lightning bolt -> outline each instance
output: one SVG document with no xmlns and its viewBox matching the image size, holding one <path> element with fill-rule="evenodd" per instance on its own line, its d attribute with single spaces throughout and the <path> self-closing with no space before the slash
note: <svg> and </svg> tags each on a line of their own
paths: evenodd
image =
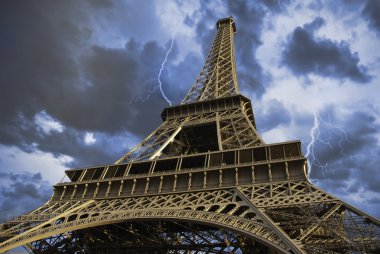
<svg viewBox="0 0 380 254">
<path fill-rule="evenodd" d="M 163 90 L 162 85 L 161 79 L 161 75 L 163 71 L 169 55 L 172 50 L 174 43 L 175 33 L 173 32 L 171 40 L 171 43 L 169 48 L 166 53 L 165 57 L 161 65 L 157 79 L 159 84 L 158 86 L 163 97 L 168 103 L 171 107 L 172 106 L 172 102 L 168 99 Z"/>
<path fill-rule="evenodd" d="M 305 157 L 307 157 L 309 171 L 309 175 L 311 174 L 314 164 L 318 167 L 322 168 L 323 172 L 327 165 L 328 164 L 322 164 L 318 159 L 315 154 L 316 142 L 321 141 L 320 136 L 320 124 L 319 115 L 316 111 L 316 113 L 314 113 L 314 117 L 313 126 L 310 131 L 310 140 L 307 146 L 307 151 Z M 322 143 L 326 143 L 323 141 L 322 139 Z"/>
<path fill-rule="evenodd" d="M 343 145 L 345 142 L 348 143 L 352 143 L 349 139 L 347 134 L 345 130 L 343 128 L 333 125 L 331 120 L 331 116 L 329 114 L 329 120 L 330 121 L 326 122 L 326 126 L 331 130 L 337 135 L 339 136 L 339 139 L 338 146 L 340 150 L 340 153 L 341 155 L 346 157 L 347 155 L 344 151 Z"/>
<path fill-rule="evenodd" d="M 169 55 L 171 52 L 174 44 L 175 36 L 175 32 L 173 32 L 171 39 L 170 46 L 165 55 L 165 57 L 163 61 L 159 70 L 158 77 L 157 75 L 158 84 L 157 86 L 153 86 L 142 95 L 137 95 L 132 98 L 129 102 L 120 102 L 121 104 L 125 104 L 130 105 L 135 102 L 139 101 L 143 103 L 150 99 L 151 95 L 158 89 L 159 89 L 163 97 L 168 103 L 172 107 L 172 103 L 168 98 L 163 90 L 162 86 L 161 77 L 163 71 Z M 156 79 L 151 79 L 147 81 L 144 84 L 150 83 L 154 83 Z"/>
<path fill-rule="evenodd" d="M 121 104 L 125 104 L 130 105 L 134 103 L 139 101 L 143 103 L 150 99 L 151 95 L 159 88 L 157 86 L 153 86 L 147 90 L 144 94 L 145 95 L 136 95 L 128 102 L 120 102 Z M 150 83 L 154 84 L 155 80 L 156 79 L 151 79 L 144 82 L 144 87 L 145 85 Z"/>
<path fill-rule="evenodd" d="M 334 125 L 332 123 L 330 115 L 329 114 L 328 121 L 322 121 L 317 111 L 312 115 L 314 115 L 313 127 L 310 130 L 310 140 L 306 148 L 307 151 L 305 156 L 308 160 L 309 176 L 310 176 L 313 169 L 318 168 L 322 168 L 322 174 L 324 175 L 328 165 L 328 163 L 322 163 L 316 155 L 316 148 L 318 142 L 324 145 L 329 146 L 333 151 L 334 147 L 330 140 L 332 140 L 331 133 L 327 140 L 321 138 L 321 128 L 323 124 L 326 127 L 335 135 L 339 136 L 339 140 L 337 143 L 341 155 L 346 157 L 347 156 L 344 152 L 344 148 L 343 146 L 345 142 L 351 143 L 346 132 L 341 128 Z M 317 182 L 317 179 L 310 179 L 315 183 Z"/>
</svg>

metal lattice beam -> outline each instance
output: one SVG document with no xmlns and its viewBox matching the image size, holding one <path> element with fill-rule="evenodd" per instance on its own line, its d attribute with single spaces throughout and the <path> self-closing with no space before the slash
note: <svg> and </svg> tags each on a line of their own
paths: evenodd
<svg viewBox="0 0 380 254">
<path fill-rule="evenodd" d="M 66 171 L 69 182 L 63 182 L 54 186 L 54 194 L 46 204 L 35 210 L 0 225 L 0 253 L 24 245 L 34 253 L 264 253 L 313 253 L 380 253 L 380 221 L 362 212 L 321 190 L 309 182 L 306 158 L 302 154 L 300 141 L 271 144 L 265 144 L 257 131 L 250 100 L 239 94 L 235 66 L 233 39 L 236 29 L 234 21 L 231 17 L 217 21 L 218 31 L 204 65 L 197 79 L 180 105 L 167 108 L 162 112 L 163 123 L 146 138 L 114 164 Z"/>
</svg>

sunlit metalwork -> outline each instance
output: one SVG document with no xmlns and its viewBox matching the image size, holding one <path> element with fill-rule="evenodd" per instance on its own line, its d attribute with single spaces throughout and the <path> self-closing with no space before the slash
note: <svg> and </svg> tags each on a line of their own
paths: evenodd
<svg viewBox="0 0 380 254">
<path fill-rule="evenodd" d="M 236 28 L 232 17 L 217 21 L 218 31 L 204 66 L 192 87 L 180 105 L 167 108 L 162 112 L 163 123 L 144 140 L 114 164 L 66 171 L 68 182 L 61 182 L 54 186 L 54 194 L 45 205 L 33 211 L 0 225 L 0 253 L 19 246 L 26 246 L 32 253 L 294 253 L 380 253 L 380 222 L 314 186 L 309 182 L 306 158 L 302 155 L 300 141 L 293 141 L 266 145 L 257 132 L 250 100 L 239 94 L 235 68 L 233 40 Z"/>
</svg>

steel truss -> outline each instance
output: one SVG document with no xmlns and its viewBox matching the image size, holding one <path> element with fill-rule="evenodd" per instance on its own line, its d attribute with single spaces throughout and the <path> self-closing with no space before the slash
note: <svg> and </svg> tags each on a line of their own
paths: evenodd
<svg viewBox="0 0 380 254">
<path fill-rule="evenodd" d="M 265 184 L 260 184 L 248 186 L 238 186 L 232 189 L 210 190 L 204 191 L 163 195 L 145 196 L 106 200 L 94 200 L 78 202 L 52 202 L 50 206 L 24 216 L 22 220 L 43 219 L 47 220 L 31 229 L 29 223 L 20 223 L 2 231 L 7 235 L 15 235 L 12 239 L 1 244 L 0 248 L 10 248 L 34 241 L 33 248 L 42 254 L 45 247 L 49 249 L 59 244 L 66 247 L 68 241 L 73 243 L 72 248 L 78 248 L 74 243 L 78 242 L 81 237 L 71 237 L 72 234 L 89 234 L 86 229 L 97 231 L 106 228 L 113 228 L 109 225 L 144 223 L 160 222 L 171 223 L 189 223 L 195 232 L 198 226 L 212 227 L 226 230 L 237 237 L 250 239 L 251 246 L 255 242 L 261 245 L 269 246 L 281 253 L 303 253 L 302 250 L 342 253 L 342 251 L 360 251 L 370 253 L 378 248 L 380 233 L 379 222 L 320 190 L 306 181 Z M 144 240 L 145 234 L 136 238 L 130 238 L 132 243 L 141 242 L 146 245 L 145 240 L 150 241 L 149 237 Z M 65 210 L 64 207 L 70 207 L 69 211 L 63 212 L 57 216 L 52 212 L 59 208 Z M 197 247 L 211 248 L 211 246 L 198 243 Z M 161 243 L 160 248 L 168 248 L 167 244 Z M 173 234 L 186 234 L 173 230 Z M 191 248 L 191 243 L 182 248 Z M 214 248 L 221 247 L 219 242 Z M 150 245 L 150 251 L 155 247 Z M 177 250 L 183 247 L 176 246 Z M 169 241 L 163 239 L 159 241 Z M 162 249 L 158 253 L 162 253 Z"/>
<path fill-rule="evenodd" d="M 65 238 L 61 235 L 51 238 L 52 244 L 45 245 L 43 241 L 36 241 L 33 246 L 34 250 L 43 253 L 48 253 L 52 251 L 54 253 L 61 249 L 64 254 L 68 252 L 67 244 L 70 244 L 70 251 L 74 252 L 79 250 L 86 253 L 125 253 L 126 248 L 130 253 L 244 253 L 248 251 L 252 253 L 260 251 L 266 253 L 269 249 L 261 244 L 253 242 L 245 236 L 238 235 L 228 230 L 221 230 L 217 228 L 199 224 L 171 221 L 142 221 L 138 222 L 127 222 L 95 227 L 88 230 L 77 230 Z"/>
<path fill-rule="evenodd" d="M 69 181 L 54 185 L 54 194 L 48 202 L 35 210 L 0 225 L 0 253 L 24 245 L 33 253 L 243 253 L 380 253 L 380 222 L 309 183 L 306 159 L 302 154 L 300 142 L 296 141 L 266 145 L 257 132 L 250 100 L 239 94 L 235 66 L 233 39 L 236 29 L 233 18 L 218 20 L 218 31 L 204 66 L 191 89 L 180 105 L 164 109 L 162 115 L 163 123 L 139 144 L 114 164 L 66 171 Z"/>
</svg>

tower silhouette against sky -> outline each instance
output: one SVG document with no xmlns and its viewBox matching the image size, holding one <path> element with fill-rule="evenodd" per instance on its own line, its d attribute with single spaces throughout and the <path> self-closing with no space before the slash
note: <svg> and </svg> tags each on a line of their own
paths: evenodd
<svg viewBox="0 0 380 254">
<path fill-rule="evenodd" d="M 161 115 L 164 122 L 139 144 L 112 165 L 66 170 L 67 181 L 54 185 L 54 194 L 46 204 L 26 214 L 0 225 L 0 253 L 22 245 L 34 253 L 353 253 L 380 253 L 380 225 L 379 221 L 314 186 L 308 179 L 307 159 L 302 155 L 300 140 L 266 145 L 258 133 L 250 100 L 239 93 L 236 72 L 233 39 L 236 29 L 234 19 L 230 17 L 217 21 L 217 33 L 200 74 L 180 105 L 165 108 Z"/>
</svg>

